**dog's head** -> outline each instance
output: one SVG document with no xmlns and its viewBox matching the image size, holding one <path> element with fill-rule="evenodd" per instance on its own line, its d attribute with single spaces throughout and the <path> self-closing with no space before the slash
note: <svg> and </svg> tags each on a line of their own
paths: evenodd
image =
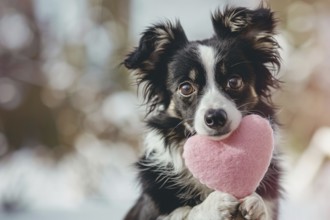
<svg viewBox="0 0 330 220">
<path fill-rule="evenodd" d="M 278 86 L 278 81 L 272 76 L 272 68 L 278 69 L 279 65 L 278 45 L 274 37 L 274 30 L 276 22 L 273 14 L 269 9 L 261 8 L 254 10 L 243 8 L 227 8 L 222 12 L 218 11 L 212 15 L 212 20 L 215 34 L 212 38 L 200 41 L 188 41 L 186 36 L 179 22 L 174 23 L 166 22 L 155 25 L 147 29 L 143 34 L 138 47 L 128 55 L 124 62 L 125 66 L 129 69 L 135 70 L 139 83 L 144 83 L 145 98 L 150 108 L 150 112 L 160 110 L 170 117 L 180 119 L 189 131 L 195 131 L 199 134 L 213 136 L 217 138 L 224 137 L 237 128 L 243 115 L 255 112 L 267 117 L 265 110 L 270 104 L 268 100 L 271 88 Z"/>
</svg>

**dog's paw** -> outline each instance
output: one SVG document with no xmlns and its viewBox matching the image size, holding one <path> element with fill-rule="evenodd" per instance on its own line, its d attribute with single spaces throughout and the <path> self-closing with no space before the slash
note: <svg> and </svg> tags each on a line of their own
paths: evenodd
<svg viewBox="0 0 330 220">
<path fill-rule="evenodd" d="M 265 204 L 263 200 L 258 194 L 254 193 L 253 194 L 244 198 L 239 206 L 239 210 L 244 219 L 249 220 L 266 220 L 267 218 L 267 213 Z"/>
<path fill-rule="evenodd" d="M 208 202 L 207 206 L 211 209 L 215 211 L 214 215 L 220 217 L 218 218 L 213 218 L 215 219 L 219 219 L 223 220 L 232 219 L 232 215 L 237 211 L 237 208 L 239 204 L 239 201 L 233 196 L 229 194 L 217 191 L 216 192 L 212 192 L 207 198 Z"/>
<path fill-rule="evenodd" d="M 199 205 L 194 207 L 191 211 L 188 219 L 199 220 L 231 220 L 233 219 L 233 215 L 237 212 L 237 207 L 238 209 L 239 202 L 236 198 L 229 194 L 217 191 L 216 191 L 214 192 L 213 192 L 207 197 L 203 203 Z"/>
</svg>

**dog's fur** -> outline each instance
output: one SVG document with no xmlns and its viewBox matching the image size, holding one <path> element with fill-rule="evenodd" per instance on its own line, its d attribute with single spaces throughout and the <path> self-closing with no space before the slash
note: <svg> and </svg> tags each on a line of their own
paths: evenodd
<svg viewBox="0 0 330 220">
<path fill-rule="evenodd" d="M 280 186 L 279 182 L 281 170 L 279 163 L 279 157 L 275 146 L 272 160 L 267 172 L 256 192 L 242 200 L 238 200 L 229 194 L 212 190 L 201 184 L 186 168 L 182 156 L 183 145 L 188 137 L 196 133 L 219 139 L 229 135 L 239 124 L 242 117 L 248 114 L 258 114 L 270 120 L 276 135 L 277 131 L 275 111 L 270 98 L 272 88 L 278 88 L 280 82 L 272 75 L 280 66 L 278 44 L 274 38 L 274 30 L 276 23 L 273 12 L 266 8 L 261 7 L 254 10 L 243 8 L 229 8 L 213 13 L 212 20 L 215 34 L 212 38 L 200 41 L 189 42 L 179 22 L 166 22 L 157 24 L 150 27 L 143 33 L 137 48 L 126 57 L 124 65 L 135 72 L 139 84 L 144 84 L 144 96 L 149 108 L 146 118 L 147 125 L 150 129 L 146 137 L 145 145 L 146 149 L 144 154 L 137 164 L 142 191 L 140 198 L 126 216 L 125 220 L 181 219 L 202 220 L 233 219 L 237 216 L 242 216 L 246 219 L 254 219 L 273 220 L 277 219 Z M 220 119 L 212 116 L 211 121 L 205 119 L 210 109 L 217 110 L 221 109 Z"/>
</svg>

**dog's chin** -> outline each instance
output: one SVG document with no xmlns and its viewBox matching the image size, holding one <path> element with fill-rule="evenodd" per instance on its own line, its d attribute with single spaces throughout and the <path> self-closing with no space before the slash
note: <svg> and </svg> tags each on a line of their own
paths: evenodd
<svg viewBox="0 0 330 220">
<path fill-rule="evenodd" d="M 216 134 L 210 135 L 206 135 L 211 139 L 217 141 L 219 141 L 225 139 L 229 137 L 233 131 L 228 131 L 228 132 Z"/>
<path fill-rule="evenodd" d="M 227 138 L 238 128 L 239 124 L 239 122 L 237 125 L 232 123 L 230 123 L 222 129 L 220 130 L 210 130 L 196 131 L 196 134 L 204 136 L 206 136 L 211 139 L 217 141 L 223 140 Z"/>
</svg>

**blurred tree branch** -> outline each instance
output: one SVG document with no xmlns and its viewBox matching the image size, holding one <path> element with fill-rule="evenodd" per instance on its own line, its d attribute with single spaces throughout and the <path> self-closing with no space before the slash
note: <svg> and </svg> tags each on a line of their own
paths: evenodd
<svg viewBox="0 0 330 220">
<path fill-rule="evenodd" d="M 41 147 L 41 149 L 51 149 L 57 156 L 73 149 L 77 136 L 84 132 L 93 132 L 97 136 L 107 139 L 116 139 L 119 131 L 110 124 L 101 130 L 95 129 L 90 123 L 91 118 L 88 108 L 95 106 L 95 111 L 102 107 L 103 102 L 108 96 L 117 91 L 123 90 L 128 88 L 127 72 L 120 65 L 128 40 L 129 0 L 87 0 L 94 24 L 90 28 L 102 27 L 106 30 L 112 41 L 113 49 L 106 63 L 98 64 L 97 73 L 91 72 L 90 61 L 86 55 L 87 46 L 84 42 L 77 44 L 65 40 L 57 49 L 61 53 L 50 62 L 61 62 L 76 69 L 78 74 L 73 84 L 64 91 L 59 91 L 49 86 L 49 82 L 44 71 L 50 71 L 44 66 L 48 58 L 43 56 L 45 48 L 44 47 L 55 43 L 56 38 L 48 32 L 54 27 L 46 26 L 48 21 L 38 22 L 35 16 L 34 5 L 37 1 L 29 0 L 9 0 L 0 2 L 0 22 L 6 22 L 10 13 L 23 19 L 25 27 L 30 34 L 31 40 L 22 47 L 11 49 L 0 36 L 0 93 L 0 131 L 6 139 L 7 154 L 23 147 Z M 97 89 L 91 86 L 86 90 L 94 92 L 90 94 L 78 93 L 82 91 L 78 89 L 85 86 L 79 81 L 89 74 L 101 83 Z M 81 105 L 77 106 L 77 96 L 83 97 Z"/>
<path fill-rule="evenodd" d="M 27 21 L 28 27 L 32 34 L 31 42 L 23 47 L 15 50 L 10 50 L 3 45 L 1 45 L 2 50 L 0 54 L 0 76 L 3 81 L 5 79 L 11 83 L 6 91 L 3 86 L 2 96 L 9 96 L 14 92 L 12 100 L 2 100 L 0 107 L 0 130 L 6 137 L 9 150 L 10 151 L 26 146 L 32 147 L 40 145 L 45 145 L 51 147 L 59 145 L 58 133 L 56 128 L 55 123 L 51 110 L 42 102 L 41 97 L 43 78 L 40 68 L 41 40 L 40 32 L 37 26 L 33 11 L 33 0 L 26 0 L 24 1 L 6 1 L 1 3 L 3 9 L 0 14 L 0 19 L 4 19 L 5 16 L 10 16 L 6 11 L 17 13 Z M 17 104 L 10 104 L 16 99 Z M 16 91 L 10 91 L 11 87 Z"/>
</svg>

